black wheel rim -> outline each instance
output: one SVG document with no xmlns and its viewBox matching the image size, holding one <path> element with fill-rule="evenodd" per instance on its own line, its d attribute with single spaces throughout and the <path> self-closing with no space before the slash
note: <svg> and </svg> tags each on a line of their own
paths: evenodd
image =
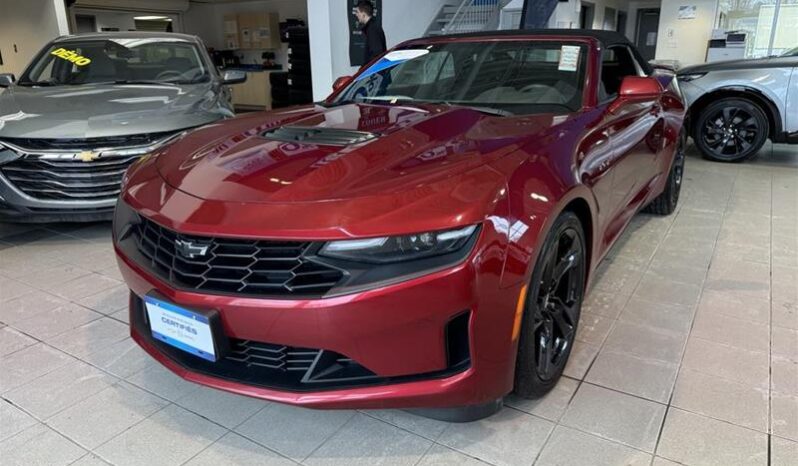
<svg viewBox="0 0 798 466">
<path fill-rule="evenodd" d="M 702 138 L 706 147 L 718 158 L 735 158 L 747 155 L 755 145 L 763 129 L 755 115 L 747 109 L 740 106 L 731 105 L 718 110 L 706 119 L 702 132 Z"/>
<path fill-rule="evenodd" d="M 535 346 L 535 364 L 538 377 L 545 381 L 554 378 L 564 366 L 575 336 L 577 322 L 583 294 L 584 270 L 584 248 L 580 235 L 572 227 L 561 232 L 557 240 L 547 252 L 544 260 L 538 292 L 535 298 L 535 307 L 533 331 Z"/>
<path fill-rule="evenodd" d="M 681 136 L 675 154 L 672 170 L 671 181 L 672 185 L 671 194 L 671 198 L 674 205 L 678 201 L 681 187 L 683 181 L 685 161 L 686 155 L 685 157 L 686 136 Z"/>
</svg>

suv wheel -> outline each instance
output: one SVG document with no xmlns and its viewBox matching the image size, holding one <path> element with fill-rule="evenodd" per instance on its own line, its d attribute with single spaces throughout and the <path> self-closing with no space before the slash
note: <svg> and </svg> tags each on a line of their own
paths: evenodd
<svg viewBox="0 0 798 466">
<path fill-rule="evenodd" d="M 574 343 L 584 293 L 586 270 L 586 250 L 583 229 L 577 215 L 565 211 L 554 223 L 544 243 L 536 263 L 529 286 L 520 332 L 514 390 L 517 395 L 526 398 L 538 398 L 553 388 L 562 374 Z"/>
<path fill-rule="evenodd" d="M 753 157 L 763 146 L 768 136 L 768 121 L 764 112 L 757 104 L 742 98 L 724 98 L 707 106 L 699 113 L 694 129 L 694 138 L 698 148 L 706 158 L 717 161 L 728 162 L 739 162 Z"/>
</svg>

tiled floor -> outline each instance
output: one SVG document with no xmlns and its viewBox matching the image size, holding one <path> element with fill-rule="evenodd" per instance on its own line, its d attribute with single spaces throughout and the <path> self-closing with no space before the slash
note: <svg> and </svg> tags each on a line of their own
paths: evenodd
<svg viewBox="0 0 798 466">
<path fill-rule="evenodd" d="M 4 464 L 227 464 L 400 464 L 595 465 L 748 464 L 798 465 L 798 147 L 779 147 L 765 151 L 755 162 L 732 166 L 707 162 L 693 155 L 689 158 L 684 196 L 678 214 L 666 218 L 640 215 L 601 267 L 584 309 L 578 340 L 564 379 L 546 398 L 534 402 L 509 397 L 506 409 L 489 419 L 469 424 L 447 424 L 396 411 L 311 411 L 227 394 L 186 383 L 156 364 L 129 340 L 126 325 L 126 291 L 115 268 L 107 225 L 27 227 L 0 224 L 0 462 Z"/>
</svg>

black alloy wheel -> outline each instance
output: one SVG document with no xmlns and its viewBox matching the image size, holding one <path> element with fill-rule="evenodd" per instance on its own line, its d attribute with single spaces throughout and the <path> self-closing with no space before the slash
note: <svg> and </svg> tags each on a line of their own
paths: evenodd
<svg viewBox="0 0 798 466">
<path fill-rule="evenodd" d="M 583 229 L 577 216 L 570 212 L 565 212 L 557 219 L 550 232 L 539 255 L 529 288 L 521 329 L 516 370 L 515 392 L 521 396 L 531 398 L 542 396 L 554 386 L 564 370 L 574 342 L 584 293 L 586 270 L 586 250 Z"/>
<path fill-rule="evenodd" d="M 681 189 L 684 176 L 685 161 L 686 157 L 685 153 L 687 144 L 687 137 L 684 130 L 682 130 L 674 156 L 664 191 L 643 209 L 644 212 L 660 215 L 668 215 L 674 212 L 678 204 Z"/>
<path fill-rule="evenodd" d="M 727 162 L 738 162 L 753 157 L 763 146 L 768 136 L 768 120 L 761 108 L 751 101 L 738 98 L 726 98 L 713 103 L 706 107 L 700 114 L 695 129 L 696 142 L 703 155 L 712 160 Z"/>
</svg>

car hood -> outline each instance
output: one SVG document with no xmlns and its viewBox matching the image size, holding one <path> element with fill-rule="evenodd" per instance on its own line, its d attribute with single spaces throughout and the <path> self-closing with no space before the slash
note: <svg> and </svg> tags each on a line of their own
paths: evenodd
<svg viewBox="0 0 798 466">
<path fill-rule="evenodd" d="M 207 200 L 252 203 L 281 203 L 329 201 L 378 196 L 389 198 L 399 193 L 413 192 L 416 197 L 430 196 L 439 191 L 462 189 L 462 196 L 476 196 L 488 162 L 516 150 L 525 139 L 534 137 L 565 118 L 546 115 L 512 118 L 492 117 L 468 108 L 429 105 L 416 107 L 353 104 L 330 108 L 316 106 L 269 114 L 258 114 L 221 122 L 191 133 L 165 150 L 157 159 L 158 170 L 169 185 L 195 197 Z M 320 134 L 301 141 L 276 140 L 267 133 L 272 130 L 298 129 L 318 130 Z M 373 140 L 333 146 L 327 138 L 349 138 L 349 131 L 368 132 Z"/>
<path fill-rule="evenodd" d="M 19 138 L 61 138 L 76 139 L 171 131 L 202 125 L 232 114 L 218 104 L 218 95 L 212 91 L 211 84 L 181 86 L 159 85 L 94 85 L 43 87 L 31 87 L 13 86 L 0 93 L 0 137 Z"/>
<path fill-rule="evenodd" d="M 685 67 L 678 70 L 678 74 L 682 75 L 700 73 L 705 73 L 715 71 L 741 70 L 746 69 L 770 68 L 798 66 L 798 57 L 765 57 L 767 58 L 731 60 L 715 62 L 692 66 Z"/>
</svg>

